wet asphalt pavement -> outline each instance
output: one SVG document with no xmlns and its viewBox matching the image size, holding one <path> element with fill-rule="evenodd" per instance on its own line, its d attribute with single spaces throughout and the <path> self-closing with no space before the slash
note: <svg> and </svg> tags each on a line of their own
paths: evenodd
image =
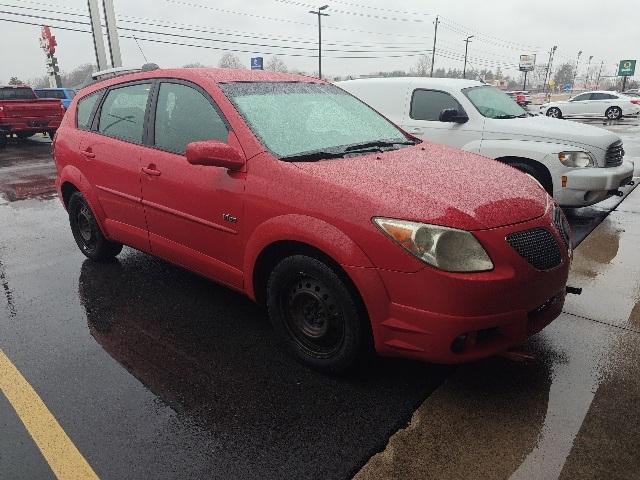
<svg viewBox="0 0 640 480">
<path fill-rule="evenodd" d="M 24 375 L 100 478 L 349 478 L 358 472 L 360 478 L 601 478 L 603 459 L 608 458 L 609 478 L 631 478 L 638 470 L 638 341 L 640 309 L 628 303 L 639 298 L 637 250 L 639 231 L 640 189 L 626 201 L 615 197 L 594 207 L 567 212 L 579 246 L 570 281 L 585 288 L 584 296 L 568 299 L 564 315 L 523 347 L 524 361 L 496 358 L 457 368 L 382 359 L 355 375 L 333 378 L 303 368 L 280 350 L 264 312 L 239 294 L 147 255 L 126 248 L 115 263 L 97 265 L 85 259 L 75 246 L 64 211 L 53 191 L 54 168 L 45 139 L 10 144 L 0 155 L 0 348 Z M 10 405 L 0 393 L 0 479 L 56 478 Z M 629 121 L 607 127 L 623 136 L 628 155 L 640 157 L 640 127 Z M 619 260 L 622 253 L 634 262 L 630 265 Z"/>
</svg>

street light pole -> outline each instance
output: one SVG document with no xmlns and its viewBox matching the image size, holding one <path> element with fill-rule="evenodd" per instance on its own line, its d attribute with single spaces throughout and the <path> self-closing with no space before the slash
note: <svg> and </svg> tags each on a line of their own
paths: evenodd
<svg viewBox="0 0 640 480">
<path fill-rule="evenodd" d="M 575 82 L 577 75 L 579 64 L 580 58 L 582 54 L 582 51 L 579 51 L 578 54 L 577 58 L 576 67 L 574 73 L 572 85 L 570 95 L 572 95 L 575 87 Z"/>
<path fill-rule="evenodd" d="M 464 41 L 466 43 L 465 50 L 464 64 L 463 71 L 463 79 L 466 79 L 466 68 L 467 64 L 468 48 L 470 42 L 473 37 L 474 39 L 474 35 L 472 35 L 467 37 Z"/>
<path fill-rule="evenodd" d="M 437 14 L 435 21 L 435 25 L 434 36 L 432 52 L 432 58 L 430 70 L 430 77 L 433 77 L 434 66 L 436 49 L 437 35 L 438 26 L 439 22 L 439 17 Z"/>
<path fill-rule="evenodd" d="M 322 45 L 321 24 L 321 16 L 330 16 L 322 11 L 328 8 L 328 5 L 324 5 L 315 10 L 308 11 L 312 14 L 317 15 L 318 21 L 318 77 L 322 80 Z"/>
<path fill-rule="evenodd" d="M 550 51 L 549 55 L 549 59 L 545 76 L 545 79 L 543 87 L 543 93 L 547 92 L 546 91 L 547 84 L 551 81 L 551 77 L 552 71 L 551 72 L 554 54 L 558 46 L 554 46 Z"/>
</svg>

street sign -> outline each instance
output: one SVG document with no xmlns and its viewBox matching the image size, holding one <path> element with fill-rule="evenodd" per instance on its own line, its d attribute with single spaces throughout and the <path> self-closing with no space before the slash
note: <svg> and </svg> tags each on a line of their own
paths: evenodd
<svg viewBox="0 0 640 480">
<path fill-rule="evenodd" d="M 254 70 L 263 70 L 263 57 L 252 57 L 251 60 L 251 69 Z"/>
<path fill-rule="evenodd" d="M 528 72 L 529 71 L 533 71 L 535 67 L 536 58 L 536 54 L 530 55 L 525 55 L 520 55 L 519 70 L 522 71 Z"/>
<path fill-rule="evenodd" d="M 564 84 L 563 87 L 563 91 L 566 92 L 570 92 L 572 89 L 572 84 Z"/>
<path fill-rule="evenodd" d="M 618 76 L 634 76 L 636 64 L 636 60 L 622 60 L 619 65 Z"/>
</svg>

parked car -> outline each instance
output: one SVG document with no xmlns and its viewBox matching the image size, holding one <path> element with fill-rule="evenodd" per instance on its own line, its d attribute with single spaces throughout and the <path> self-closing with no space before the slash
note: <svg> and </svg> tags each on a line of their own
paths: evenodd
<svg viewBox="0 0 640 480">
<path fill-rule="evenodd" d="M 540 106 L 540 113 L 556 118 L 573 117 L 600 117 L 615 120 L 622 118 L 624 116 L 632 116 L 640 114 L 640 100 L 616 92 L 606 91 L 594 91 L 592 92 L 585 92 L 575 96 L 566 101 L 559 101 L 546 103 Z"/>
<path fill-rule="evenodd" d="M 636 98 L 640 98 L 640 92 L 636 89 L 633 90 L 625 91 L 624 94 L 625 95 L 629 97 Z"/>
<path fill-rule="evenodd" d="M 22 85 L 11 85 L 7 86 L 0 86 L 0 142 L 6 141 L 6 136 L 14 134 L 20 138 L 27 138 L 37 133 L 47 133 L 52 137 L 59 125 L 64 114 L 64 110 L 59 100 L 39 99 L 30 87 Z"/>
<path fill-rule="evenodd" d="M 69 106 L 76 92 L 74 89 L 66 88 L 38 88 L 34 90 L 36 94 L 39 98 L 51 98 L 60 99 L 66 111 Z"/>
<path fill-rule="evenodd" d="M 570 229 L 560 208 L 534 180 L 507 166 L 453 148 L 419 141 L 337 86 L 310 77 L 261 71 L 218 69 L 150 70 L 103 80 L 77 93 L 53 142 L 59 196 L 68 212 L 71 230 L 81 252 L 97 262 L 116 256 L 125 244 L 157 256 L 238 290 L 266 307 L 272 323 L 293 353 L 309 366 L 334 371 L 350 367 L 373 345 L 379 354 L 447 363 L 465 362 L 495 354 L 539 331 L 557 316 L 562 309 L 571 254 Z"/>
<path fill-rule="evenodd" d="M 531 101 L 531 97 L 528 91 L 509 91 L 511 92 L 506 92 L 512 99 L 516 101 L 520 106 L 525 107 L 532 103 Z"/>
<path fill-rule="evenodd" d="M 461 148 L 508 164 L 535 178 L 563 206 L 579 207 L 594 204 L 616 193 L 618 188 L 632 181 L 633 163 L 625 160 L 621 138 L 605 129 L 571 122 L 562 122 L 542 116 L 532 116 L 501 91 L 493 87 L 469 80 L 416 77 L 418 78 L 361 79 L 336 83 L 369 104 L 416 137 Z M 454 171 L 458 166 L 448 163 Z"/>
</svg>

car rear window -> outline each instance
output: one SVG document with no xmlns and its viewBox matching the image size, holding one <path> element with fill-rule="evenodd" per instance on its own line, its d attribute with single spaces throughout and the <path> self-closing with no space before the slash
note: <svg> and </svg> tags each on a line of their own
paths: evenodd
<svg viewBox="0 0 640 480">
<path fill-rule="evenodd" d="M 0 100 L 28 100 L 37 98 L 35 94 L 31 88 L 15 88 L 11 87 L 7 88 L 0 88 Z"/>
<path fill-rule="evenodd" d="M 65 99 L 65 95 L 64 91 L 58 90 L 50 90 L 36 89 L 35 91 L 36 95 L 40 98 L 44 98 Z"/>
</svg>

